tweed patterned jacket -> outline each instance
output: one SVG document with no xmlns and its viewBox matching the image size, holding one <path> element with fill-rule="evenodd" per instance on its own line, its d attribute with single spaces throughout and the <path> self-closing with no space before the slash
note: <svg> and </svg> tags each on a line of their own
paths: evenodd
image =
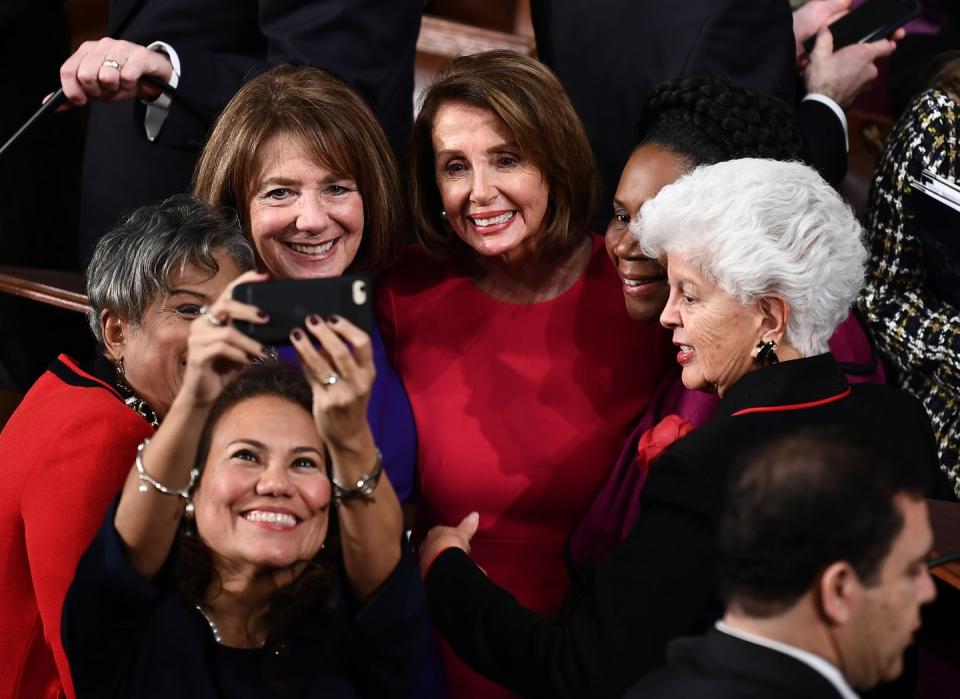
<svg viewBox="0 0 960 699">
<path fill-rule="evenodd" d="M 867 230 L 870 257 L 866 285 L 858 302 L 883 354 L 896 369 L 900 386 L 920 399 L 930 417 L 939 445 L 940 465 L 960 499 L 960 310 L 937 296 L 929 282 L 924 253 L 910 207 L 911 189 L 908 177 L 919 178 L 925 168 L 951 180 L 960 181 L 960 104 L 947 93 L 933 88 L 917 96 L 899 120 L 886 143 L 871 186 Z"/>
</svg>

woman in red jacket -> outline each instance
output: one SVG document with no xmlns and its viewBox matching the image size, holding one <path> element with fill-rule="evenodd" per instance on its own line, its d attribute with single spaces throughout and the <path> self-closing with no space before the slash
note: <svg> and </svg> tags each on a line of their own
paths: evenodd
<svg viewBox="0 0 960 699">
<path fill-rule="evenodd" d="M 61 608 L 76 565 L 128 474 L 137 445 L 155 431 L 169 408 L 184 376 L 189 323 L 205 312 L 204 306 L 216 300 L 230 281 L 253 266 L 253 252 L 237 226 L 214 215 L 206 205 L 190 196 L 177 196 L 159 205 L 138 209 L 100 241 L 86 274 L 90 325 L 102 353 L 87 365 L 61 354 L 30 390 L 0 435 L 0 451 L 4 456 L 4 486 L 0 492 L 0 689 L 1 696 L 33 699 L 74 695 L 60 637 Z"/>
</svg>

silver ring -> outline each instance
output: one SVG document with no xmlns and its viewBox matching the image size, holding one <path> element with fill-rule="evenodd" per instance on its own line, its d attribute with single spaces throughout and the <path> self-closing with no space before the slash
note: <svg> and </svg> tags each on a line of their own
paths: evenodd
<svg viewBox="0 0 960 699">
<path fill-rule="evenodd" d="M 321 381 L 321 384 L 325 386 L 331 386 L 337 383 L 341 378 L 339 374 L 335 372 L 331 372 L 326 378 Z"/>
<path fill-rule="evenodd" d="M 102 66 L 111 67 L 119 71 L 121 70 L 122 64 L 116 60 L 109 58 L 103 59 Z"/>
<path fill-rule="evenodd" d="M 203 306 L 200 308 L 200 312 L 207 322 L 216 327 L 221 327 L 225 325 L 225 322 L 219 319 L 211 313 L 207 306 Z"/>
</svg>

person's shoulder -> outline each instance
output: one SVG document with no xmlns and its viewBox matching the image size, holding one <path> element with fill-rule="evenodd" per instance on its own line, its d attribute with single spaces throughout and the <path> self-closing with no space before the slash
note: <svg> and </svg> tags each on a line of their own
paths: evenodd
<svg viewBox="0 0 960 699">
<path fill-rule="evenodd" d="M 83 369 L 69 357 L 61 355 L 29 389 L 8 423 L 8 427 L 14 428 L 22 422 L 33 422 L 38 419 L 42 427 L 57 428 L 66 423 L 78 420 L 103 419 L 108 416 L 121 424 L 143 422 L 141 418 L 125 405 L 116 390 Z"/>
</svg>

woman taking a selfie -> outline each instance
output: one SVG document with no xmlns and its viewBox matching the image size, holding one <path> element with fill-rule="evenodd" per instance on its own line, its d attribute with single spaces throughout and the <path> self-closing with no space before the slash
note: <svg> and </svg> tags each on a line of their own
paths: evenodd
<svg viewBox="0 0 960 699">
<path fill-rule="evenodd" d="M 5 697 L 28 699 L 73 695 L 68 664 L 63 651 L 60 632 L 62 605 L 77 563 L 125 479 L 137 444 L 154 432 L 169 411 L 183 380 L 189 331 L 202 306 L 216 300 L 230 281 L 254 266 L 253 252 L 235 223 L 214 214 L 206 204 L 188 195 L 177 195 L 161 203 L 134 210 L 99 241 L 86 273 L 89 325 L 99 349 L 97 358 L 84 363 L 61 354 L 26 394 L 0 435 L 0 451 L 4 456 L 4 486 L 0 494 L 0 627 L 0 683 Z"/>
<path fill-rule="evenodd" d="M 215 125 L 198 163 L 194 179 L 194 192 L 219 210 L 235 210 L 256 251 L 258 268 L 275 279 L 311 279 L 353 273 L 376 274 L 392 264 L 403 247 L 407 229 L 407 208 L 401 195 L 396 165 L 385 135 L 369 107 L 349 87 L 321 69 L 282 65 L 246 83 L 229 103 Z M 402 502 L 407 499 L 412 489 L 416 439 L 410 405 L 401 382 L 387 360 L 380 333 L 375 327 L 371 336 L 377 373 L 370 404 L 369 420 L 383 454 L 385 466 Z M 289 348 L 280 348 L 281 358 L 295 362 L 296 354 Z"/>
<path fill-rule="evenodd" d="M 256 308 L 231 300 L 230 287 L 205 315 L 193 322 L 183 385 L 157 434 L 141 445 L 121 495 L 80 563 L 65 604 L 63 634 L 78 697 L 261 697 L 268 693 L 302 697 L 403 696 L 417 670 L 427 626 L 422 591 L 403 537 L 401 511 L 365 416 L 375 373 L 369 337 L 344 319 L 310 317 L 290 334 L 307 380 L 294 368 L 272 362 L 247 369 L 249 359 L 263 348 L 231 325 L 232 319 L 262 323 Z"/>
</svg>

